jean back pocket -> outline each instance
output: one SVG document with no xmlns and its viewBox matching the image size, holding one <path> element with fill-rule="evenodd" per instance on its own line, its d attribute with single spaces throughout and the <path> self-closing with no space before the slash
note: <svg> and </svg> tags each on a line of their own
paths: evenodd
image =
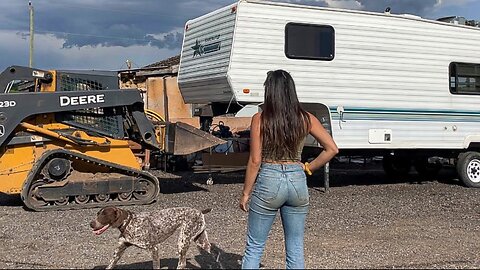
<svg viewBox="0 0 480 270">
<path fill-rule="evenodd" d="M 281 173 L 274 170 L 268 169 L 262 169 L 260 171 L 255 185 L 254 194 L 264 201 L 270 201 L 274 200 L 277 196 L 279 192 L 281 184 Z"/>
</svg>

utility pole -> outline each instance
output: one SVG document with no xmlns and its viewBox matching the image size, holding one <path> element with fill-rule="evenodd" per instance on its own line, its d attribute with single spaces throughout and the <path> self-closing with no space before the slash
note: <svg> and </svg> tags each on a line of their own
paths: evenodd
<svg viewBox="0 0 480 270">
<path fill-rule="evenodd" d="M 33 66 L 33 59 L 34 41 L 34 11 L 33 6 L 31 1 L 29 1 L 29 5 L 30 21 L 30 40 L 29 59 L 29 67 L 32 68 Z"/>
</svg>

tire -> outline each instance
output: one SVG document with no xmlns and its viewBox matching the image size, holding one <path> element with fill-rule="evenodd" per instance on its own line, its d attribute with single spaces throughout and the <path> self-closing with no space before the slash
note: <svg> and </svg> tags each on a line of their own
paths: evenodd
<svg viewBox="0 0 480 270">
<path fill-rule="evenodd" d="M 467 187 L 480 188 L 480 153 L 476 152 L 466 152 L 460 154 L 457 161 L 457 166 L 456 166 L 459 177 L 462 181 Z"/>
<path fill-rule="evenodd" d="M 415 160 L 414 161 L 414 167 L 420 177 L 429 180 L 433 179 L 438 176 L 439 171 L 443 168 L 442 164 L 433 163 L 435 164 L 433 164 L 428 162 L 428 158 L 419 158 Z"/>
<path fill-rule="evenodd" d="M 395 179 L 396 179 L 407 176 L 409 174 L 411 166 L 411 160 L 405 157 L 400 156 L 396 156 L 386 155 L 383 158 L 383 168 L 387 176 L 391 177 Z"/>
</svg>

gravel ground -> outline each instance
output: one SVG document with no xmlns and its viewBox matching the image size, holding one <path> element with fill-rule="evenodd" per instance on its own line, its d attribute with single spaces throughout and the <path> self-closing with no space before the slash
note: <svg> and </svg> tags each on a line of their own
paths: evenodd
<svg viewBox="0 0 480 270">
<path fill-rule="evenodd" d="M 436 181 L 420 182 L 414 173 L 406 179 L 392 183 L 377 166 L 351 165 L 348 170 L 332 165 L 331 188 L 325 193 L 318 176 L 309 180 L 311 200 L 311 207 L 307 222 L 305 245 L 306 267 L 312 268 L 480 268 L 480 219 L 480 189 L 469 189 L 462 186 L 451 171 L 445 170 Z M 24 210 L 18 198 L 1 197 L 0 202 L 0 268 L 26 268 L 30 269 L 77 268 L 100 269 L 106 266 L 117 243 L 118 231 L 110 230 L 100 236 L 95 236 L 88 225 L 99 209 L 37 213 Z M 214 185 L 204 185 L 208 175 L 188 172 L 173 175 L 156 172 L 163 177 L 161 187 L 162 191 L 157 202 L 151 205 L 124 207 L 133 211 L 143 211 L 178 206 L 193 206 L 201 209 L 210 207 L 214 210 L 207 215 L 208 231 L 216 256 L 201 253 L 192 246 L 188 253 L 188 268 L 238 268 L 243 253 L 246 222 L 246 215 L 238 209 L 237 203 L 242 187 L 243 173 L 214 174 Z M 283 236 L 280 222 L 277 218 L 267 244 L 262 264 L 266 268 L 284 268 Z M 151 257 L 147 251 L 132 247 L 126 251 L 118 265 L 118 269 L 152 268 Z M 161 248 L 161 268 L 176 268 L 176 237 L 170 237 Z"/>
</svg>

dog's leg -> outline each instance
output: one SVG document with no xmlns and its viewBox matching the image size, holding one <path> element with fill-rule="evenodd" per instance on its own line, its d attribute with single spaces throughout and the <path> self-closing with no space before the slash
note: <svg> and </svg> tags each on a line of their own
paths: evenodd
<svg viewBox="0 0 480 270">
<path fill-rule="evenodd" d="M 185 269 L 186 267 L 186 254 L 188 250 L 189 244 L 188 242 L 187 244 L 187 240 L 183 240 L 185 241 L 179 241 L 179 251 L 178 249 L 179 261 L 177 267 L 177 269 Z"/>
<path fill-rule="evenodd" d="M 194 238 L 195 243 L 196 241 L 197 246 L 201 248 L 206 251 L 206 252 L 211 253 L 211 245 L 208 239 L 208 236 L 206 230 L 203 230 L 198 236 Z"/>
<path fill-rule="evenodd" d="M 209 255 L 217 265 L 213 264 L 208 267 L 208 268 L 213 269 L 225 269 L 221 263 L 220 258 L 221 253 L 219 249 L 216 249 L 212 250 L 212 246 L 210 242 L 209 243 L 208 235 L 205 229 L 206 228 L 204 228 L 199 235 L 198 235 L 193 239 L 197 246 L 198 251 L 199 250 L 200 254 L 205 254 L 206 251 Z M 214 250 L 216 250 L 216 254 L 214 254 Z"/>
<path fill-rule="evenodd" d="M 121 241 L 116 249 L 114 253 L 114 255 L 106 269 L 112 269 L 116 264 L 123 254 L 124 252 L 130 245 L 126 243 Z"/>
<path fill-rule="evenodd" d="M 199 220 L 200 227 L 197 231 L 197 234 L 193 240 L 194 241 L 196 242 L 197 246 L 201 248 L 209 253 L 211 253 L 211 245 L 208 239 L 208 236 L 206 231 L 206 227 L 205 216 L 203 215 L 202 214 Z"/>
<path fill-rule="evenodd" d="M 187 234 L 186 231 L 186 227 L 188 226 L 183 225 L 180 230 L 178 242 L 178 249 L 179 261 L 177 267 L 177 269 L 182 269 L 186 268 L 186 254 L 188 250 L 190 244 L 192 240 L 192 236 Z"/>
<path fill-rule="evenodd" d="M 153 269 L 160 269 L 160 264 L 159 251 L 158 246 L 154 246 L 151 250 L 152 254 L 153 265 Z"/>
</svg>

